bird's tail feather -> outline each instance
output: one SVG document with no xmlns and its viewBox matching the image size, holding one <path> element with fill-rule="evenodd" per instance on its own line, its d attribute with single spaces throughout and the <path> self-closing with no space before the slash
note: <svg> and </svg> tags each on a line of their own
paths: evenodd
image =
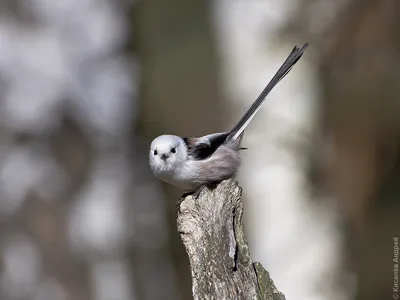
<svg viewBox="0 0 400 300">
<path fill-rule="evenodd" d="M 259 96 L 248 110 L 241 119 L 235 126 L 231 131 L 227 139 L 235 140 L 239 137 L 255 115 L 258 111 L 265 100 L 266 97 L 269 93 L 274 87 L 278 83 L 289 73 L 292 68 L 301 57 L 309 44 L 307 42 L 301 49 L 296 45 L 285 61 L 271 80 Z"/>
</svg>

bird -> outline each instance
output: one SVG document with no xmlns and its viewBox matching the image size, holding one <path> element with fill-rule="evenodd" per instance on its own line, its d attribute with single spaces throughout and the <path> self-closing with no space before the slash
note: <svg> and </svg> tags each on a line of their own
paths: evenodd
<svg viewBox="0 0 400 300">
<path fill-rule="evenodd" d="M 242 138 L 245 129 L 261 107 L 270 91 L 286 76 L 301 57 L 309 45 L 308 42 L 301 47 L 295 46 L 276 73 L 261 93 L 239 121 L 229 132 L 214 133 L 200 137 L 182 137 L 170 134 L 165 134 L 157 137 L 150 143 L 149 160 L 150 169 L 157 178 L 186 192 L 194 192 L 203 186 L 214 185 L 224 180 L 234 177 L 239 169 L 241 162 L 240 150 L 247 149 L 241 147 Z"/>
</svg>

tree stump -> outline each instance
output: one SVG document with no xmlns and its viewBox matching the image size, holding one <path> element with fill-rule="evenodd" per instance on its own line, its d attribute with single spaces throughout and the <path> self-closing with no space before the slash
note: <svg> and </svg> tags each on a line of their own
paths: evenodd
<svg viewBox="0 0 400 300">
<path fill-rule="evenodd" d="M 250 255 L 248 246 L 244 235 L 242 218 L 243 212 L 243 204 L 241 200 L 242 190 L 236 181 L 231 179 L 221 182 L 214 190 L 204 187 L 194 195 L 189 195 L 181 199 L 178 209 L 177 227 L 189 258 L 192 278 L 192 290 L 194 299 L 251 299 L 274 300 L 285 300 L 284 295 L 278 291 L 268 273 L 260 263 L 253 263 Z"/>
</svg>

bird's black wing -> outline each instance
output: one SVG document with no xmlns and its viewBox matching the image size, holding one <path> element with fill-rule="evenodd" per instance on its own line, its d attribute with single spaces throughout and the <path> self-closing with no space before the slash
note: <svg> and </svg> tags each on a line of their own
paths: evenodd
<svg viewBox="0 0 400 300">
<path fill-rule="evenodd" d="M 198 138 L 183 138 L 184 141 L 188 149 L 189 155 L 192 159 L 199 160 L 203 160 L 207 158 L 213 154 L 225 141 L 229 134 L 230 133 L 216 133 L 212 134 Z"/>
</svg>

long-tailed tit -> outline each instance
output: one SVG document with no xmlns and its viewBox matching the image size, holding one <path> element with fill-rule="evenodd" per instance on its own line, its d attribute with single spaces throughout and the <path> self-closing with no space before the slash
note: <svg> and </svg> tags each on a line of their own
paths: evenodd
<svg viewBox="0 0 400 300">
<path fill-rule="evenodd" d="M 201 186 L 216 183 L 234 176 L 240 165 L 240 157 L 241 143 L 244 130 L 258 111 L 265 100 L 266 97 L 276 84 L 286 76 L 295 64 L 301 57 L 308 45 L 308 43 L 301 48 L 295 46 L 293 50 L 266 87 L 240 120 L 233 128 L 230 132 L 216 133 L 200 137 L 183 137 L 172 135 L 162 135 L 154 139 L 151 144 L 149 156 L 150 166 L 154 175 L 163 181 L 178 187 L 186 191 L 194 191 Z"/>
</svg>

